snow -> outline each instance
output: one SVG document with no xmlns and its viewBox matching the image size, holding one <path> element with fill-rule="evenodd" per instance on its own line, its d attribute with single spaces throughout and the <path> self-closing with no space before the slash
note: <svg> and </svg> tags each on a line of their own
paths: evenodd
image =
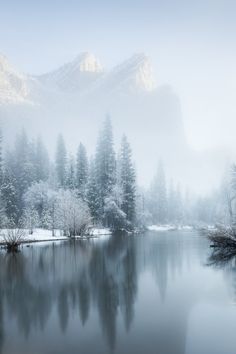
<svg viewBox="0 0 236 354">
<path fill-rule="evenodd" d="M 41 82 L 44 85 L 57 88 L 64 91 L 72 91 L 80 89 L 84 89 L 91 85 L 94 81 L 102 75 L 104 70 L 98 59 L 92 54 L 86 52 L 80 54 L 71 62 L 67 63 L 55 70 L 42 75 L 35 78 Z"/>
<path fill-rule="evenodd" d="M 175 226 L 167 225 L 152 225 L 148 227 L 148 230 L 153 231 L 165 231 L 176 230 L 176 227 Z"/>
<path fill-rule="evenodd" d="M 50 72 L 37 76 L 20 73 L 14 68 L 6 57 L 0 53 L 0 104 L 8 104 L 25 103 L 38 104 L 38 97 L 44 97 L 45 93 L 54 92 L 54 94 L 80 92 L 90 92 L 90 90 L 98 92 L 105 88 L 109 91 L 115 89 L 120 91 L 137 92 L 152 92 L 156 87 L 153 76 L 153 71 L 150 59 L 145 54 L 141 53 L 134 54 L 131 58 L 118 65 L 111 70 L 105 71 L 103 66 L 97 58 L 91 53 L 85 52 L 79 55 L 71 61 Z"/>
<path fill-rule="evenodd" d="M 50 241 L 63 240 L 68 239 L 67 237 L 63 236 L 61 236 L 59 230 L 55 231 L 55 236 L 52 236 L 52 234 L 51 230 L 37 229 L 36 228 L 31 236 L 28 231 L 27 229 L 25 232 L 24 242 L 29 242 L 46 241 Z M 4 241 L 3 234 L 7 232 L 7 230 L 1 230 L 0 238 L 0 242 L 3 243 Z"/>
<path fill-rule="evenodd" d="M 142 53 L 138 53 L 133 55 L 132 57 L 118 65 L 101 77 L 101 80 L 97 81 L 98 88 L 107 91 L 118 91 L 122 93 L 129 92 L 151 92 L 156 88 L 155 82 L 153 76 L 153 71 L 150 59 L 146 55 Z"/>
<path fill-rule="evenodd" d="M 17 72 L 12 66 L 6 57 L 0 53 L 0 104 L 5 104 L 14 103 L 25 102 L 29 93 L 27 85 L 27 77 L 24 75 Z"/>
<path fill-rule="evenodd" d="M 193 230 L 193 227 L 188 225 L 181 226 L 169 225 L 152 225 L 148 227 L 148 230 L 153 231 L 169 231 L 180 230 L 184 230 L 188 231 Z"/>
<path fill-rule="evenodd" d="M 72 63 L 75 67 L 78 67 L 79 71 L 96 72 L 103 72 L 103 67 L 98 59 L 91 53 L 86 52 L 78 55 Z"/>
<path fill-rule="evenodd" d="M 184 230 L 188 230 L 186 231 L 190 230 L 193 230 L 193 226 L 186 225 L 184 226 L 183 226 L 179 229 Z"/>
<path fill-rule="evenodd" d="M 91 230 L 90 233 L 91 236 L 108 235 L 111 235 L 112 233 L 109 229 L 103 228 L 95 228 Z"/>
<path fill-rule="evenodd" d="M 33 235 L 29 235 L 28 230 L 25 231 L 24 243 L 31 242 L 53 241 L 57 241 L 68 240 L 69 238 L 70 237 L 63 236 L 60 234 L 60 230 L 55 230 L 55 236 L 52 236 L 52 234 L 51 230 L 39 229 L 35 229 L 33 233 Z M 97 237 L 100 236 L 107 235 L 111 235 L 112 233 L 109 229 L 103 228 L 92 228 L 90 231 L 89 236 Z M 1 230 L 0 237 L 0 243 L 4 243 L 4 241 L 3 234 L 7 232 L 7 230 Z M 81 236 L 79 236 L 75 238 L 81 238 Z"/>
</svg>

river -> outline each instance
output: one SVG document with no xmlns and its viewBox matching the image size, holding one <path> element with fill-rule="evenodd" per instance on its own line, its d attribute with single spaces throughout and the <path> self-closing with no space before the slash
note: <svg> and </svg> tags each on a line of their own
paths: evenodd
<svg viewBox="0 0 236 354">
<path fill-rule="evenodd" d="M 208 241 L 204 236 L 196 232 L 186 231 L 172 231 L 168 232 L 150 232 L 140 235 L 120 235 L 108 236 L 97 239 L 36 244 L 25 247 L 17 254 L 7 254 L 1 250 L 0 258 L 0 354 L 156 354 L 235 354 L 236 342 L 236 271 L 234 259 L 223 264 L 213 264 L 209 258 L 211 251 Z"/>
</svg>

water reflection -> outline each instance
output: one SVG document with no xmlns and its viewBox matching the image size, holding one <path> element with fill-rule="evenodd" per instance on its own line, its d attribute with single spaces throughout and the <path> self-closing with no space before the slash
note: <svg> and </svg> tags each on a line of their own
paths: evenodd
<svg viewBox="0 0 236 354">
<path fill-rule="evenodd" d="M 156 354 L 192 354 L 191 343 L 186 347 L 189 319 L 194 308 L 206 295 L 201 285 L 215 274 L 205 266 L 208 247 L 207 241 L 198 236 L 178 233 L 160 234 L 150 233 L 145 235 L 133 236 L 116 235 L 102 240 L 76 241 L 25 248 L 21 253 L 13 255 L 1 253 L 0 258 L 0 354 L 32 354 L 36 347 L 39 353 L 89 353 Z M 14 343 L 9 339 L 14 336 Z M 212 354 L 208 347 L 208 354 Z"/>
<path fill-rule="evenodd" d="M 57 304 L 58 319 L 62 333 L 66 332 L 71 314 L 78 311 L 82 325 L 84 326 L 88 318 L 91 305 L 91 300 L 96 306 L 99 314 L 101 327 L 111 350 L 115 347 L 117 313 L 120 308 L 127 331 L 130 328 L 134 314 L 134 305 L 137 289 L 137 278 L 134 240 L 131 236 L 128 240 L 124 237 L 120 236 L 111 238 L 104 242 L 67 242 L 56 245 L 50 245 L 43 247 L 32 247 L 18 254 L 12 254 L 1 255 L 0 274 L 1 279 L 0 296 L 0 327 L 1 331 L 0 340 L 1 348 L 4 338 L 3 317 L 3 305 L 6 317 L 16 320 L 19 330 L 25 337 L 29 337 L 31 331 L 39 330 L 43 331 L 55 303 Z"/>
<path fill-rule="evenodd" d="M 232 304 L 233 302 L 236 306 L 236 252 L 232 249 L 217 248 L 213 248 L 213 249 L 208 259 L 207 265 L 215 268 L 219 270 L 223 270 L 224 276 L 224 278 L 227 283 L 229 289 L 231 289 L 232 295 Z"/>
<path fill-rule="evenodd" d="M 234 268 L 235 268 L 236 253 L 236 249 L 234 252 L 232 249 L 224 248 L 213 248 L 213 250 L 211 254 L 208 259 L 208 265 L 213 266 L 217 266 L 222 267 L 220 266 L 228 265 Z"/>
</svg>

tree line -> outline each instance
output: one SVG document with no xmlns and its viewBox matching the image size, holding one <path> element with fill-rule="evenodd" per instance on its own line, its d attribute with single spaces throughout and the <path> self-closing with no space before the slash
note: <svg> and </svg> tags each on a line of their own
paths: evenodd
<svg viewBox="0 0 236 354">
<path fill-rule="evenodd" d="M 177 227 L 185 226 L 202 227 L 209 225 L 213 225 L 219 221 L 219 209 L 223 215 L 223 211 L 224 207 L 222 201 L 219 200 L 219 192 L 214 191 L 211 193 L 204 195 L 198 195 L 193 193 L 190 189 L 169 177 L 166 173 L 164 164 L 162 160 L 160 160 L 155 174 L 148 188 L 139 190 L 137 201 L 138 207 L 139 219 L 142 219 L 142 223 L 146 225 L 169 225 Z"/>
<path fill-rule="evenodd" d="M 64 235 L 74 236 L 82 234 L 90 225 L 97 225 L 116 230 L 120 229 L 133 230 L 137 222 L 136 213 L 136 177 L 131 148 L 126 136 L 122 137 L 119 153 L 115 153 L 112 126 L 110 117 L 106 117 L 97 141 L 95 155 L 89 158 L 85 146 L 80 142 L 76 155 L 69 154 L 62 135 L 58 136 L 55 158 L 52 162 L 49 156 L 48 152 L 41 138 L 30 140 L 24 130 L 16 137 L 15 144 L 11 149 L 3 147 L 3 139 L 1 134 L 0 141 L 0 228 L 25 225 L 33 232 L 34 227 L 39 227 L 51 229 L 53 235 L 56 229 L 60 229 Z"/>
<path fill-rule="evenodd" d="M 76 154 L 68 153 L 62 134 L 58 137 L 54 159 L 50 158 L 47 150 L 41 138 L 34 140 L 29 138 L 24 130 L 16 137 L 14 146 L 10 148 L 5 146 L 2 135 L 0 135 L 0 228 L 27 227 L 32 234 L 34 227 L 50 229 L 53 235 L 58 228 L 65 235 L 73 236 L 82 234 L 95 225 L 116 230 L 124 229 L 131 231 L 140 226 L 169 224 L 177 226 L 186 225 L 198 226 L 219 223 L 235 223 L 236 207 L 235 166 L 231 167 L 220 188 L 207 196 L 196 196 L 166 177 L 164 164 L 160 162 L 155 175 L 149 187 L 145 189 L 136 186 L 136 174 L 133 161 L 131 148 L 126 136 L 123 136 L 118 153 L 114 150 L 113 131 L 110 117 L 106 117 L 99 135 L 94 155 L 89 157 L 83 144 L 79 143 Z"/>
</svg>

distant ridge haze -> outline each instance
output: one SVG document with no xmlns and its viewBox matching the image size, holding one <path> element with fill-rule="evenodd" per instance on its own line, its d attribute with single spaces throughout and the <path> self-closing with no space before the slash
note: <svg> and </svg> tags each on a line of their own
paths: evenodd
<svg viewBox="0 0 236 354">
<path fill-rule="evenodd" d="M 71 150 L 75 149 L 80 141 L 85 143 L 90 154 L 94 151 L 96 144 L 96 137 L 106 114 L 110 114 L 114 128 L 114 134 L 118 141 L 124 132 L 131 142 L 138 170 L 139 180 L 146 185 L 155 173 L 159 159 L 163 159 L 169 176 L 197 190 L 204 190 L 204 176 L 196 179 L 195 171 L 199 169 L 199 158 L 188 145 L 183 122 L 181 105 L 178 97 L 170 86 L 158 86 L 154 77 L 151 61 L 145 54 L 141 53 L 136 54 L 110 70 L 106 70 L 98 58 L 87 52 L 83 52 L 71 61 L 50 72 L 37 76 L 19 73 L 10 63 L 5 56 L 0 55 L 0 118 L 7 140 L 12 141 L 15 133 L 23 126 L 33 135 L 41 134 L 53 154 L 57 135 L 62 132 Z M 224 163 L 213 157 L 208 165 L 203 163 L 206 175 L 214 175 L 212 184 L 216 184 L 215 170 Z"/>
<path fill-rule="evenodd" d="M 156 87 L 150 59 L 143 53 L 136 54 L 121 64 L 116 66 L 111 71 L 106 71 L 98 59 L 92 54 L 84 51 L 73 60 L 50 72 L 38 76 L 23 74 L 19 73 L 10 63 L 10 62 L 4 55 L 0 55 L 0 104 L 13 104 L 25 101 L 30 101 L 34 104 L 34 90 L 38 90 L 40 84 L 42 89 L 52 89 L 64 92 L 73 92 L 80 91 L 80 93 L 89 88 L 93 89 L 102 87 L 105 90 L 112 90 L 119 89 L 124 91 L 152 91 Z"/>
</svg>

